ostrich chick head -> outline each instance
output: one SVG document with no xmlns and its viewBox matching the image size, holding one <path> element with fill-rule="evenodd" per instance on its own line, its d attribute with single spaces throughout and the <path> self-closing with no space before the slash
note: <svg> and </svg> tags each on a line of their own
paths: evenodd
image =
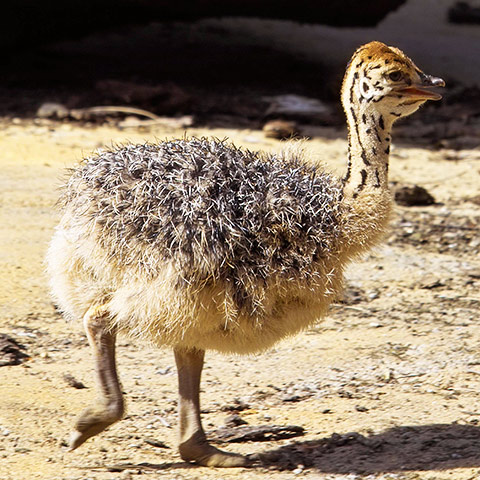
<svg viewBox="0 0 480 480">
<path fill-rule="evenodd" d="M 383 115 L 386 121 L 391 120 L 391 123 L 398 118 L 412 114 L 427 100 L 439 100 L 442 96 L 431 89 L 438 87 L 442 87 L 446 85 L 443 79 L 424 74 L 402 51 L 395 47 L 390 47 L 380 42 L 374 41 L 359 48 L 353 56 L 348 66 L 344 79 L 342 89 L 342 102 L 347 115 L 353 110 L 362 114 L 375 111 Z"/>
</svg>

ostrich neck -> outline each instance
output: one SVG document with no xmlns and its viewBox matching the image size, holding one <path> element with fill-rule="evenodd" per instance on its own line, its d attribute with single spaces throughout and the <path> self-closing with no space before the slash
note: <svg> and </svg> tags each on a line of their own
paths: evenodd
<svg viewBox="0 0 480 480">
<path fill-rule="evenodd" d="M 392 124 L 377 112 L 370 112 L 361 105 L 356 108 L 352 106 L 346 108 L 349 131 L 348 140 L 348 163 L 347 172 L 343 180 L 344 184 L 344 195 L 356 198 L 364 192 L 371 193 L 372 189 L 381 191 L 388 190 L 388 164 L 391 140 L 391 132 Z"/>
<path fill-rule="evenodd" d="M 343 181 L 344 186 L 343 191 L 344 224 L 342 248 L 345 255 L 350 258 L 366 250 L 377 243 L 386 231 L 391 211 L 392 200 L 388 185 L 388 163 L 391 139 L 392 120 L 388 121 L 377 112 L 367 109 L 372 105 L 365 102 L 356 108 L 352 105 L 346 108 L 349 131 L 348 160 L 348 169 Z"/>
</svg>

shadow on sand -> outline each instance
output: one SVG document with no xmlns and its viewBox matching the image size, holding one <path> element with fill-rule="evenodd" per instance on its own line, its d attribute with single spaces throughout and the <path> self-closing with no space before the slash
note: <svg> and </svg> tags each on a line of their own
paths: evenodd
<svg viewBox="0 0 480 480">
<path fill-rule="evenodd" d="M 472 425 L 461 425 L 453 423 L 418 426 L 401 426 L 392 428 L 381 433 L 365 436 L 355 432 L 344 434 L 334 434 L 330 437 L 307 441 L 296 441 L 281 447 L 265 451 L 257 456 L 258 458 L 250 468 L 286 471 L 296 469 L 300 465 L 317 472 L 336 474 L 369 474 L 405 471 L 432 471 L 471 467 L 480 468 L 480 428 Z M 134 469 L 138 471 L 154 471 L 183 468 L 197 468 L 192 464 L 177 462 L 158 464 L 145 463 L 131 464 L 121 464 L 103 467 L 111 471 Z"/>
<path fill-rule="evenodd" d="M 467 467 L 480 467 L 480 428 L 470 425 L 461 425 L 453 423 L 418 426 L 403 426 L 395 427 L 378 434 L 366 436 L 356 433 L 334 434 L 330 437 L 311 441 L 298 442 L 265 452 L 261 455 L 263 466 L 278 468 L 280 470 L 291 470 L 297 468 L 299 464 L 319 472 L 345 474 L 349 473 L 364 474 L 418 470 L 423 471 L 431 471 Z"/>
</svg>

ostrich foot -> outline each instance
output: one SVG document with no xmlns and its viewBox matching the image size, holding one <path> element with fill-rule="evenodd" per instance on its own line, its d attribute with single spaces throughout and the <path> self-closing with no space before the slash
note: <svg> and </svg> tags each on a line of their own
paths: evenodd
<svg viewBox="0 0 480 480">
<path fill-rule="evenodd" d="M 96 435 L 104 430 L 114 423 L 122 418 L 123 412 L 123 405 L 112 405 L 103 407 L 93 406 L 89 407 L 82 412 L 75 425 L 75 429 L 71 434 L 69 442 L 69 450 L 72 451 L 84 443 L 89 438 Z"/>
<path fill-rule="evenodd" d="M 203 466 L 214 467 L 242 467 L 246 466 L 250 463 L 248 458 L 239 454 L 236 454 L 222 451 L 212 446 L 205 441 L 195 441 L 191 439 L 180 444 L 179 449 L 182 459 L 188 462 L 193 462 Z"/>
</svg>

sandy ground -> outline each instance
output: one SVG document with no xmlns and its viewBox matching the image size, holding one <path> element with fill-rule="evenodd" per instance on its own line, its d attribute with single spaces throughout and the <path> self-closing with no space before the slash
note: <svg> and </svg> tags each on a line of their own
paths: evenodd
<svg viewBox="0 0 480 480">
<path fill-rule="evenodd" d="M 478 320 L 480 275 L 478 224 L 480 217 L 478 206 L 470 200 L 477 195 L 480 182 L 480 155 L 478 150 L 446 151 L 396 144 L 391 157 L 391 180 L 425 186 L 438 202 L 428 207 L 398 207 L 391 234 L 384 245 L 348 271 L 348 286 L 344 303 L 334 306 L 329 317 L 310 330 L 261 355 L 249 357 L 225 357 L 209 352 L 203 379 L 203 422 L 209 431 L 217 430 L 234 410 L 250 425 L 298 425 L 306 430 L 302 437 L 230 444 L 221 448 L 244 453 L 264 452 L 263 464 L 250 469 L 212 470 L 183 463 L 176 451 L 176 374 L 172 353 L 121 339 L 117 359 L 129 410 L 125 419 L 72 453 L 66 452 L 66 438 L 76 415 L 95 395 L 87 342 L 80 324 L 65 323 L 50 301 L 42 261 L 58 215 L 54 206 L 64 170 L 99 146 L 119 142 L 148 140 L 183 135 L 181 130 L 154 128 L 140 131 L 57 123 L 39 124 L 28 121 L 0 126 L 0 200 L 0 333 L 9 334 L 24 345 L 31 358 L 21 365 L 0 367 L 0 480 L 61 479 L 124 479 L 143 478 L 188 479 L 377 479 L 480 479 L 480 364 Z M 343 131 L 323 129 L 307 143 L 312 152 L 338 173 L 344 168 L 346 145 Z M 226 136 L 249 149 L 278 149 L 281 143 L 253 130 L 190 130 L 187 134 Z M 88 388 L 74 389 L 64 378 L 68 373 Z"/>
</svg>

